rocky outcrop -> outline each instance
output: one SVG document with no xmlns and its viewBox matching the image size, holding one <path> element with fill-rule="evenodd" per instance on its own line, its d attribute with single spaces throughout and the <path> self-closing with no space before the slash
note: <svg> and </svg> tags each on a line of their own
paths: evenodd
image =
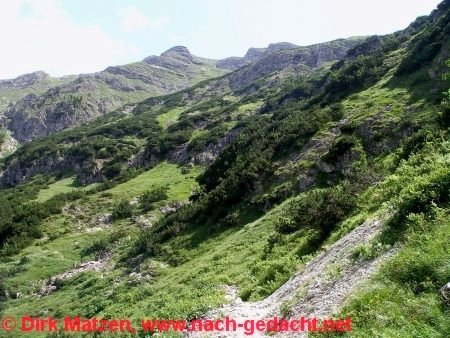
<svg viewBox="0 0 450 338">
<path fill-rule="evenodd" d="M 0 89 L 13 88 L 25 88 L 34 85 L 40 81 L 46 79 L 50 77 L 49 74 L 46 73 L 42 71 L 38 71 L 31 73 L 22 75 L 17 77 L 13 79 L 5 80 L 0 80 Z"/>
<path fill-rule="evenodd" d="M 161 56 L 152 56 L 148 57 L 143 61 L 149 64 L 165 68 L 171 69 L 175 69 L 186 68 L 190 64 L 194 63 L 194 58 L 190 52 L 186 47 L 182 46 L 176 46 L 161 54 Z"/>
<path fill-rule="evenodd" d="M 160 212 L 165 215 L 174 213 L 175 212 L 184 205 L 188 203 L 189 202 L 183 201 L 176 201 L 168 204 L 159 208 Z"/>
<path fill-rule="evenodd" d="M 8 110 L 5 114 L 8 119 L 9 117 L 8 129 L 12 131 L 14 136 L 20 143 L 27 142 L 35 138 L 48 135 L 80 124 L 101 116 L 107 112 L 111 107 L 115 106 L 115 101 L 108 99 L 84 99 L 80 96 L 74 96 L 49 93 L 49 94 L 43 97 L 39 97 L 33 94 L 28 95 Z"/>
<path fill-rule="evenodd" d="M 217 68 L 228 69 L 233 70 L 244 66 L 257 61 L 270 54 L 283 50 L 291 49 L 299 47 L 295 45 L 287 42 L 282 42 L 278 43 L 274 43 L 270 44 L 267 48 L 250 48 L 244 57 L 230 57 L 217 61 Z"/>
<path fill-rule="evenodd" d="M 192 55 L 187 48 L 179 46 L 170 49 L 158 56 L 151 56 L 142 61 L 127 65 L 108 67 L 104 71 L 92 74 L 83 74 L 68 82 L 51 88 L 42 94 L 36 93 L 30 89 L 30 94 L 20 99 L 8 107 L 4 115 L 10 120 L 5 123 L 15 139 L 22 143 L 66 129 L 97 118 L 126 104 L 140 101 L 143 97 L 156 96 L 171 93 L 188 87 L 200 81 L 226 73 L 226 71 L 216 68 L 214 60 L 203 59 Z M 32 85 L 47 78 L 48 74 L 40 72 L 24 75 L 13 80 L 0 81 L 0 88 L 13 87 L 27 88 Z"/>
<path fill-rule="evenodd" d="M 402 139 L 403 139 L 414 132 L 413 126 L 399 123 L 392 119 L 386 120 L 383 113 L 390 111 L 391 107 L 390 106 L 386 106 L 383 111 L 373 116 L 367 118 L 358 128 L 356 132 L 361 138 L 365 149 L 369 154 L 377 156 L 384 152 L 390 152 L 398 147 Z"/>
<path fill-rule="evenodd" d="M 342 39 L 320 44 L 275 52 L 263 57 L 257 62 L 252 63 L 246 67 L 234 72 L 230 74 L 229 79 L 230 85 L 233 90 L 239 89 L 249 85 L 258 79 L 274 73 L 291 71 L 296 73 L 303 72 L 307 72 L 321 65 L 326 62 L 343 59 L 346 56 L 347 50 L 361 41 L 358 39 L 352 39 L 348 40 Z M 272 50 L 277 50 L 273 46 Z"/>
<path fill-rule="evenodd" d="M 201 151 L 197 151 L 189 150 L 188 144 L 184 144 L 180 146 L 176 149 L 168 153 L 167 158 L 169 161 L 181 164 L 190 163 L 194 163 L 200 165 L 208 165 L 212 163 L 226 147 L 232 143 L 240 133 L 241 128 L 237 128 L 230 131 L 223 137 L 216 142 L 208 144 L 206 148 Z"/>
<path fill-rule="evenodd" d="M 105 268 L 107 264 L 110 260 L 113 255 L 109 252 L 103 252 L 100 256 L 98 260 L 88 261 L 89 262 L 80 263 L 78 266 L 63 273 L 52 277 L 45 281 L 38 293 L 39 297 L 46 296 L 59 289 L 63 285 L 64 281 L 86 271 L 93 271 L 98 272 Z"/>
<path fill-rule="evenodd" d="M 75 156 L 62 155 L 58 150 L 54 154 L 43 157 L 36 158 L 30 161 L 21 161 L 16 158 L 9 162 L 1 176 L 1 185 L 14 186 L 35 175 L 40 174 L 53 174 L 67 172 L 73 172 L 80 175 L 80 181 L 86 184 L 91 182 L 98 181 L 99 170 L 99 166 L 92 162 L 92 158 L 85 161 L 81 161 Z"/>
</svg>

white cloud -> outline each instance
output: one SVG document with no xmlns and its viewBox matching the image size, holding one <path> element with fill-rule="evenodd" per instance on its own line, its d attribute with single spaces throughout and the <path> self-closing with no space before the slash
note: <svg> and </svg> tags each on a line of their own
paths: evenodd
<svg viewBox="0 0 450 338">
<path fill-rule="evenodd" d="M 164 26 L 170 22 L 170 18 L 166 16 L 162 16 L 153 20 L 151 20 L 144 15 L 135 7 L 126 7 L 128 8 L 123 8 L 117 12 L 120 19 L 120 24 L 122 29 L 127 32 L 132 32 L 141 31 L 147 29 L 158 28 Z"/>
<path fill-rule="evenodd" d="M 86 72 L 91 72 L 100 70 L 111 64 L 117 64 L 122 57 L 131 53 L 135 53 L 136 49 L 123 41 L 112 38 L 97 24 L 79 24 L 73 21 L 58 0 L 42 0 L 38 1 L 24 0 L 9 1 L 5 0 L 0 0 L 0 42 L 2 46 L 2 52 L 0 56 L 0 78 L 10 78 L 28 72 L 39 70 L 47 71 L 52 75 L 58 75 Z"/>
</svg>

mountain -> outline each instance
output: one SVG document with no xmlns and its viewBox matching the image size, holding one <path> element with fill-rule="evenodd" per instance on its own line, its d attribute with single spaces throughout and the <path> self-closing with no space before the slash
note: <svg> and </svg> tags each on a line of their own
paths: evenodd
<svg viewBox="0 0 450 338">
<path fill-rule="evenodd" d="M 38 72 L 22 76 L 12 80 L 4 80 L 0 85 L 5 98 L 4 107 L 8 102 L 12 103 L 4 112 L 3 123 L 14 139 L 21 143 L 90 121 L 116 109 L 122 108 L 125 113 L 132 108 L 133 104 L 144 98 L 174 92 L 206 79 L 223 74 L 228 70 L 223 66 L 227 59 L 216 61 L 193 56 L 186 47 L 178 46 L 170 49 L 158 56 L 150 56 L 139 62 L 123 66 L 108 67 L 103 72 L 55 79 L 42 72 Z M 253 82 L 262 76 L 292 67 L 315 67 L 323 62 L 342 58 L 346 50 L 357 42 L 357 39 L 343 40 L 306 47 L 298 47 L 289 43 L 275 43 L 260 49 L 251 48 L 240 62 L 241 66 L 255 63 L 268 56 L 266 63 L 260 62 L 254 67 L 238 73 L 232 79 L 232 87 L 236 88 Z M 279 58 L 275 60 L 272 55 Z"/>
<path fill-rule="evenodd" d="M 340 40 L 334 41 L 312 46 L 277 52 L 247 66 L 218 78 L 205 81 L 195 86 L 168 96 L 160 96 L 148 99 L 129 107 L 129 114 L 124 115 L 121 110 L 100 120 L 96 123 L 42 140 L 46 144 L 55 142 L 45 158 L 41 150 L 36 149 L 36 143 L 31 144 L 40 154 L 25 152 L 26 147 L 8 160 L 2 179 L 6 184 L 16 184 L 38 173 L 61 172 L 71 168 L 80 175 L 82 182 L 103 179 L 110 166 L 120 166 L 113 157 L 108 156 L 109 160 L 101 160 L 95 155 L 86 159 L 91 169 L 87 170 L 85 165 L 74 164 L 81 160 L 77 148 L 83 146 L 78 141 L 67 144 L 62 140 L 68 137 L 83 140 L 83 134 L 96 135 L 99 127 L 101 136 L 108 138 L 113 143 L 117 142 L 115 132 L 105 131 L 105 120 L 117 131 L 127 129 L 126 125 L 133 125 L 139 129 L 145 119 L 140 112 L 153 111 L 170 115 L 169 108 L 178 112 L 176 116 L 184 111 L 195 110 L 197 105 L 206 107 L 218 105 L 225 109 L 235 109 L 240 105 L 245 106 L 246 101 L 253 102 L 253 110 L 261 105 L 258 95 L 265 95 L 291 76 L 307 76 L 323 65 L 329 67 L 328 63 L 344 57 L 347 50 L 359 43 L 358 39 Z M 144 61 L 165 69 L 186 64 L 190 54 L 184 48 L 185 54 L 177 48 L 168 51 L 164 58 L 151 58 Z M 49 123 L 41 124 L 41 129 L 33 125 L 34 130 L 49 130 L 50 125 L 56 126 L 52 129 L 65 129 L 57 122 L 71 118 L 70 108 L 74 98 L 59 102 L 61 118 Z M 218 135 L 224 136 L 225 132 L 233 127 L 241 117 L 237 114 L 232 117 L 224 113 L 210 117 L 216 120 Z M 18 118 L 23 108 L 14 112 L 15 119 L 8 125 L 13 131 L 21 130 L 28 136 L 31 132 L 25 129 L 28 125 Z M 193 129 L 208 131 L 211 120 L 208 121 L 208 115 L 195 117 L 199 122 L 191 122 L 189 127 L 191 134 Z M 86 115 L 85 106 L 80 103 L 79 119 Z M 139 145 L 147 136 L 147 132 L 137 136 Z M 133 153 L 141 150 L 137 144 L 128 150 Z M 207 108 L 201 108 L 202 113 L 207 113 Z M 131 133 L 139 131 L 132 128 Z M 173 58 L 173 53 L 178 56 Z M 86 117 L 83 121 L 90 119 Z M 227 123 L 223 124 L 227 118 Z"/>
<path fill-rule="evenodd" d="M 17 78 L 13 80 L 2 81 L 0 85 L 3 92 L 5 86 L 27 90 L 29 94 L 21 97 L 15 93 L 17 101 L 8 107 L 4 112 L 6 119 L 5 126 L 20 143 L 26 142 L 94 119 L 125 105 L 134 103 L 148 97 L 173 92 L 190 86 L 203 80 L 223 74 L 225 72 L 215 67 L 216 61 L 201 58 L 194 56 L 184 47 L 175 47 L 157 56 L 148 57 L 143 61 L 130 64 L 123 66 L 109 67 L 103 71 L 91 74 L 83 74 L 75 77 L 63 78 L 62 83 L 53 86 L 44 92 L 29 90 L 28 87 L 32 87 L 48 78 L 44 73 L 35 73 Z"/>
<path fill-rule="evenodd" d="M 0 80 L 0 89 L 1 93 L 0 100 L 0 116 L 7 109 L 8 105 L 13 104 L 28 94 L 32 94 L 41 95 L 50 88 L 72 81 L 76 76 L 67 76 L 59 78 L 50 77 L 49 74 L 42 71 L 37 71 L 32 73 L 22 75 L 14 79 L 4 80 Z"/>
<path fill-rule="evenodd" d="M 269 44 L 268 48 L 250 48 L 244 57 L 229 57 L 218 61 L 217 66 L 219 68 L 234 70 L 241 67 L 249 64 L 253 62 L 258 61 L 264 57 L 275 52 L 283 50 L 293 49 L 299 47 L 299 46 L 293 44 L 288 42 L 281 42 L 279 43 L 275 43 Z"/>
<path fill-rule="evenodd" d="M 175 92 L 147 98 L 111 112 L 87 123 L 27 142 L 0 162 L 2 166 L 0 194 L 0 316 L 16 318 L 31 313 L 55 317 L 78 316 L 85 318 L 130 318 L 141 336 L 149 335 L 140 328 L 142 318 L 195 320 L 229 317 L 240 323 L 246 319 L 315 317 L 351 320 L 350 337 L 445 337 L 450 329 L 448 321 L 450 238 L 450 85 L 450 1 L 443 1 L 429 16 L 417 18 L 410 26 L 393 34 L 338 40 L 307 47 L 277 50 L 229 72 Z M 142 62 L 166 69 L 177 69 L 196 59 L 183 47 L 174 47 L 163 57 L 151 57 Z M 217 333 L 226 336 L 244 336 L 243 331 Z M 204 332 L 183 332 L 186 337 L 198 337 Z M 328 332 L 329 337 L 341 337 L 343 332 Z M 266 335 L 280 337 L 285 333 L 275 332 Z"/>
</svg>

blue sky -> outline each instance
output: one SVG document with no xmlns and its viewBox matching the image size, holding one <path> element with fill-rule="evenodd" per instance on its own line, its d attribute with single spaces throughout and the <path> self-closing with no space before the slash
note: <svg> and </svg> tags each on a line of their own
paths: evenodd
<svg viewBox="0 0 450 338">
<path fill-rule="evenodd" d="M 0 0 L 0 40 L 3 46 L 0 58 L 0 78 L 10 78 L 30 71 L 43 70 L 55 76 L 99 71 L 110 65 L 130 63 L 153 54 L 157 55 L 175 45 L 185 45 L 195 55 L 212 58 L 221 58 L 234 55 L 243 56 L 249 47 L 263 47 L 272 42 L 287 41 L 301 45 L 306 45 L 351 36 L 389 33 L 404 28 L 418 16 L 429 14 L 440 1 L 436 0 L 263 0 L 160 0 L 127 0 L 120 1 L 100 0 Z"/>
</svg>

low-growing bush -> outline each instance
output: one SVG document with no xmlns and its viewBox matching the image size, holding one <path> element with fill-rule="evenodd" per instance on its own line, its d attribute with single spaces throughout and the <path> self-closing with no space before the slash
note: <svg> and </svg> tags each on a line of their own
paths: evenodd
<svg viewBox="0 0 450 338">
<path fill-rule="evenodd" d="M 112 216 L 113 219 L 116 220 L 127 218 L 132 216 L 132 207 L 128 200 L 122 200 L 122 201 L 118 203 L 113 211 Z"/>
<path fill-rule="evenodd" d="M 83 256 L 87 256 L 94 255 L 97 260 L 104 253 L 109 250 L 109 242 L 105 239 L 101 239 L 95 241 L 89 246 L 85 248 L 81 251 L 81 255 Z"/>
<path fill-rule="evenodd" d="M 139 197 L 140 207 L 145 211 L 151 210 L 156 202 L 167 199 L 168 197 L 167 193 L 168 189 L 167 187 L 161 187 L 156 189 L 147 191 L 145 192 Z"/>
<path fill-rule="evenodd" d="M 351 212 L 357 204 L 354 196 L 349 191 L 345 191 L 343 187 L 339 186 L 333 188 L 313 190 L 305 194 L 300 198 L 292 201 L 287 205 L 286 210 L 288 217 L 280 219 L 276 225 L 276 230 L 281 233 L 286 234 L 292 233 L 302 228 L 309 228 L 316 229 L 325 235 L 329 234 L 339 222 Z"/>
</svg>

